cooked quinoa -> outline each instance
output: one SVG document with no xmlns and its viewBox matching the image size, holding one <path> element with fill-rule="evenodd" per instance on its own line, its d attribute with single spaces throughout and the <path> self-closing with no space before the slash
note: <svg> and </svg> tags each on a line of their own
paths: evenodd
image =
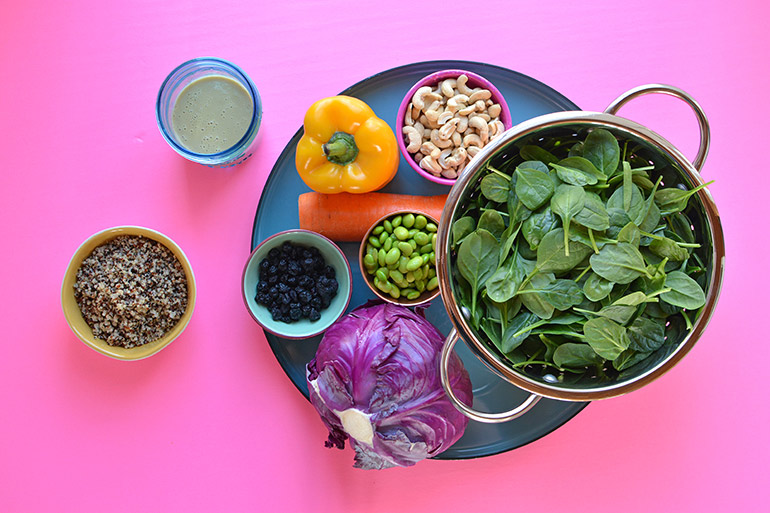
<svg viewBox="0 0 770 513">
<path fill-rule="evenodd" d="M 115 238 L 99 246 L 82 262 L 74 285 L 75 297 L 85 320 L 92 329 L 95 336 L 114 346 L 129 348 L 139 346 L 160 338 L 175 326 L 187 308 L 188 293 L 186 276 L 183 267 L 171 251 L 158 242 L 142 236 L 124 235 Z"/>
</svg>

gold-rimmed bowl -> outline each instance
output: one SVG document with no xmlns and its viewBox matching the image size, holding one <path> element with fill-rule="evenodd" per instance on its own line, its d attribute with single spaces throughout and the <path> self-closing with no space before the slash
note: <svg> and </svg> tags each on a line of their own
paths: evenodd
<svg viewBox="0 0 770 513">
<path fill-rule="evenodd" d="M 85 345 L 102 354 L 116 359 L 128 361 L 144 359 L 159 352 L 181 335 L 191 319 L 195 306 L 197 291 L 195 279 L 189 260 L 180 247 L 167 236 L 153 229 L 136 226 L 117 226 L 100 231 L 91 236 L 82 243 L 72 257 L 64 275 L 61 292 L 61 302 L 64 315 L 71 330 Z M 129 348 L 111 345 L 106 341 L 96 336 L 84 318 L 76 299 L 74 286 L 77 280 L 77 274 L 83 262 L 94 250 L 94 249 L 120 236 L 140 236 L 158 242 L 171 251 L 183 268 L 186 277 L 187 291 L 187 305 L 183 314 L 174 326 L 159 339 L 137 346 Z"/>
</svg>

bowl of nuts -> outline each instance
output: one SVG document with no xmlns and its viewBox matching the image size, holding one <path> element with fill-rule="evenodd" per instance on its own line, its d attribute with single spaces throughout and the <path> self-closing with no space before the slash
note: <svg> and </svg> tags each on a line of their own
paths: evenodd
<svg viewBox="0 0 770 513">
<path fill-rule="evenodd" d="M 470 160 L 485 146 L 512 126 L 510 111 L 502 94 L 492 83 L 480 75 L 468 71 L 452 69 L 435 72 L 418 81 L 405 96 L 398 111 L 396 127 L 400 127 L 401 137 L 397 137 L 400 150 L 406 161 L 417 173 L 434 182 L 451 186 Z"/>
<path fill-rule="evenodd" d="M 196 301 L 196 283 L 189 261 L 179 246 L 166 236 L 152 229 L 134 226 L 119 226 L 100 231 L 83 242 L 70 261 L 62 285 L 61 298 L 64 315 L 72 331 L 83 343 L 100 353 L 121 360 L 139 360 L 157 353 L 180 335 L 190 321 Z"/>
<path fill-rule="evenodd" d="M 425 303 L 435 298 L 439 292 L 435 260 L 435 245 L 438 222 L 429 215 L 419 212 L 402 211 L 389 214 L 378 220 L 368 231 L 361 244 L 359 252 L 359 266 L 365 282 L 375 295 L 388 302 L 410 307 Z"/>
</svg>

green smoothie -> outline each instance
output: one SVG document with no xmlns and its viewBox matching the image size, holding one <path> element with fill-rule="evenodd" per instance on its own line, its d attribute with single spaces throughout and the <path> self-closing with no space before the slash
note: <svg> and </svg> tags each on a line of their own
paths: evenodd
<svg viewBox="0 0 770 513">
<path fill-rule="evenodd" d="M 172 128 L 175 136 L 180 145 L 193 152 L 203 154 L 214 154 L 231 148 L 246 134 L 253 116 L 254 104 L 247 89 L 237 80 L 221 75 L 212 75 L 194 80 L 183 89 L 175 102 L 172 113 Z"/>
</svg>

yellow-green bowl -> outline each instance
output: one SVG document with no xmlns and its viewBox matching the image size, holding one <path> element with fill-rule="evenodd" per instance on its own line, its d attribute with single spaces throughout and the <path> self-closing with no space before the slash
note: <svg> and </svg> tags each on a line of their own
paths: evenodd
<svg viewBox="0 0 770 513">
<path fill-rule="evenodd" d="M 65 273 L 61 293 L 62 308 L 66 319 L 73 333 L 87 346 L 104 355 L 120 360 L 139 360 L 155 354 L 168 345 L 182 333 L 191 319 L 196 301 L 196 285 L 194 275 L 188 259 L 179 246 L 166 236 L 152 229 L 135 226 L 118 226 L 101 231 L 93 235 L 83 242 L 72 257 Z M 74 288 L 78 272 L 84 259 L 88 257 L 95 248 L 119 236 L 123 235 L 142 236 L 160 243 L 171 251 L 183 267 L 187 281 L 188 298 L 186 310 L 175 326 L 161 338 L 139 346 L 128 348 L 110 345 L 105 341 L 94 336 L 93 331 L 84 319 L 75 297 Z"/>
</svg>

